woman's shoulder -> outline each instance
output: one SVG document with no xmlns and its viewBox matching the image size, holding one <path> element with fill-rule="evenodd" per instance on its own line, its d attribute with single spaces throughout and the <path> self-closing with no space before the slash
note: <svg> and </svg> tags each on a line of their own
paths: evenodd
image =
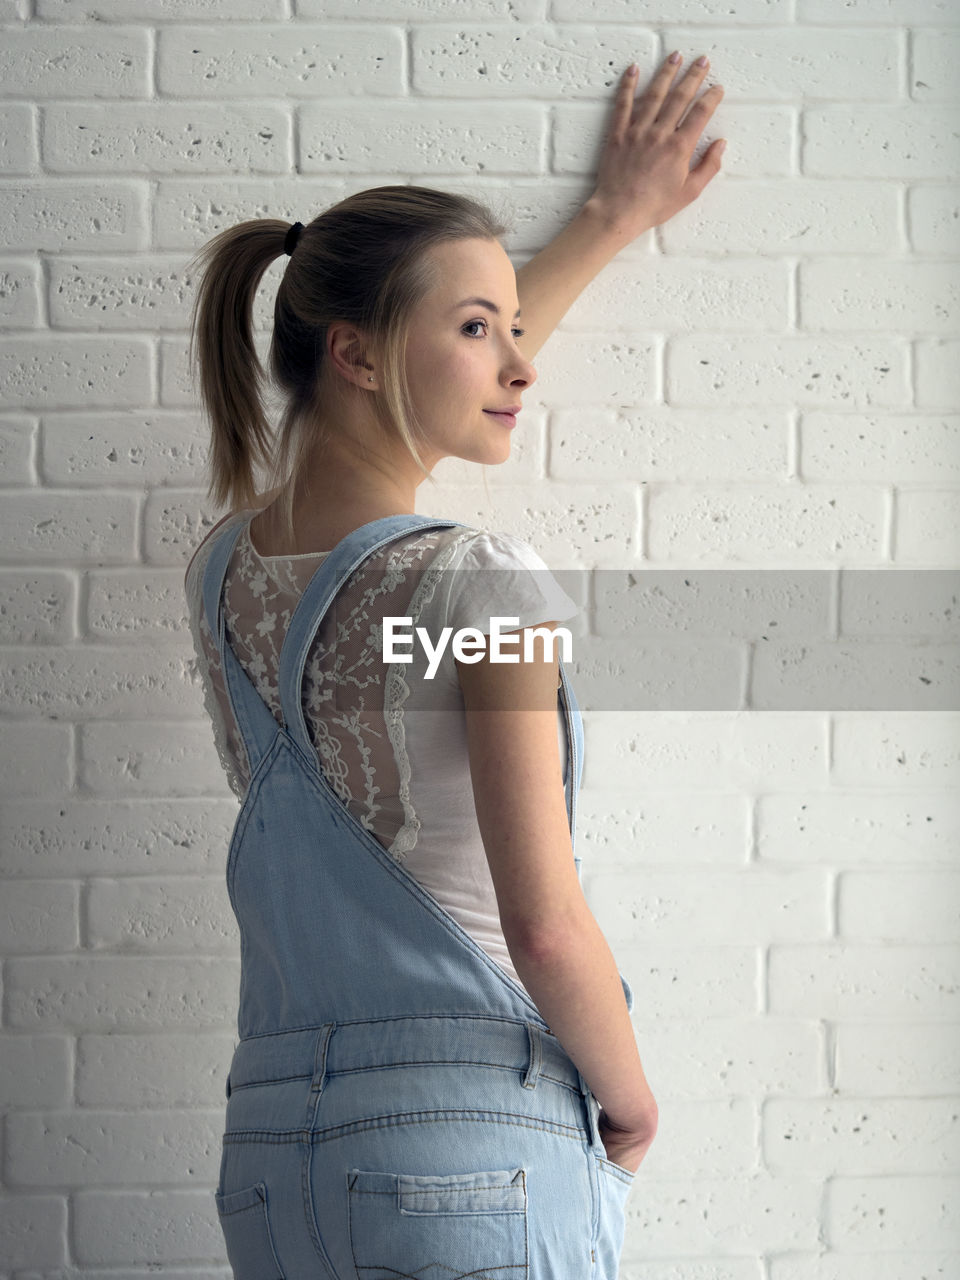
<svg viewBox="0 0 960 1280">
<path fill-rule="evenodd" d="M 456 626 L 479 626 L 485 633 L 491 616 L 518 616 L 521 627 L 547 621 L 565 621 L 579 613 L 580 607 L 563 589 L 537 550 L 529 543 L 516 535 L 492 529 L 459 526 L 454 537 L 449 540 L 450 554 L 442 558 L 445 574 L 445 589 L 438 593 L 437 601 L 445 624 Z"/>
<path fill-rule="evenodd" d="M 194 551 L 187 566 L 184 576 L 184 588 L 189 591 L 195 572 L 205 560 L 211 548 L 214 536 L 218 531 L 222 531 L 229 522 L 238 522 L 250 514 L 252 508 L 231 512 L 221 518 L 205 535 Z"/>
</svg>

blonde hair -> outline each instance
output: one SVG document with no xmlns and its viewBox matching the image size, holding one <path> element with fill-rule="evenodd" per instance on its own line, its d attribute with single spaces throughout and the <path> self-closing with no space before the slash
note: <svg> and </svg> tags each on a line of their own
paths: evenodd
<svg viewBox="0 0 960 1280">
<path fill-rule="evenodd" d="M 419 424 L 406 377 L 407 331 L 417 305 L 437 282 L 437 266 L 426 254 L 435 245 L 456 239 L 499 239 L 508 229 L 489 208 L 463 195 L 416 186 L 384 186 L 358 192 L 327 209 L 303 227 L 278 288 L 268 362 L 271 378 L 283 394 L 284 403 L 276 431 L 268 423 L 262 396 L 264 373 L 252 340 L 253 297 L 268 266 L 282 253 L 291 223 L 276 219 L 249 220 L 224 230 L 202 246 L 187 267 L 202 269 L 192 314 L 189 366 L 209 421 L 211 434 L 209 498 L 235 509 L 256 505 L 255 469 L 262 468 L 269 476 L 267 488 L 282 488 L 281 516 L 293 541 L 293 496 L 298 476 L 318 438 L 327 438 L 321 382 L 328 326 L 341 320 L 361 330 L 383 356 L 378 387 L 372 391 L 377 417 L 384 429 L 395 431 L 423 472 L 429 475 L 414 443 Z"/>
</svg>

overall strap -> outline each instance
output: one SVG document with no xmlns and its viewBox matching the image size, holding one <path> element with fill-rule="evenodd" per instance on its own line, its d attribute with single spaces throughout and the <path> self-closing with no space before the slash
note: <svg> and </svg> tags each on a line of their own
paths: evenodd
<svg viewBox="0 0 960 1280">
<path fill-rule="evenodd" d="M 202 586 L 203 603 L 208 625 L 218 647 L 226 690 L 246 748 L 251 776 L 272 744 L 280 727 L 272 713 L 250 680 L 226 639 L 222 597 L 224 582 L 234 548 L 241 531 L 255 513 L 251 513 L 245 520 L 239 520 L 215 537 L 204 571 Z"/>
<path fill-rule="evenodd" d="M 317 629 L 340 587 L 366 558 L 385 544 L 405 534 L 423 530 L 453 527 L 462 522 L 405 514 L 381 518 L 355 529 L 333 549 L 318 568 L 303 592 L 289 624 L 280 655 L 279 680 L 280 699 L 287 732 L 309 759 L 315 754 L 302 712 L 301 691 L 305 664 Z"/>
</svg>

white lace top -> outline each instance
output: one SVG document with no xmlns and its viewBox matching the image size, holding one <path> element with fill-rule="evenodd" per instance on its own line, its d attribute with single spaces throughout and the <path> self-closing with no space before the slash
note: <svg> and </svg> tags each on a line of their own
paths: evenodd
<svg viewBox="0 0 960 1280">
<path fill-rule="evenodd" d="M 501 929 L 495 893 L 478 825 L 471 784 L 463 701 L 452 648 L 448 645 L 431 680 L 426 678 L 429 658 L 423 645 L 413 644 L 411 663 L 382 662 L 383 617 L 410 617 L 435 642 L 445 628 L 475 627 L 488 636 L 491 617 L 518 617 L 505 631 L 573 617 L 580 609 L 561 588 L 537 552 L 517 537 L 460 526 L 405 535 L 368 557 L 341 589 L 318 629 L 308 653 L 301 696 L 305 721 L 324 776 L 348 809 L 496 962 L 518 982 Z M 278 685 L 279 656 L 286 630 L 301 593 L 328 552 L 294 556 L 259 556 L 248 533 L 255 510 L 236 513 L 218 527 L 217 533 L 236 522 L 242 525 L 224 582 L 225 634 L 241 664 L 280 725 L 282 718 Z M 226 692 L 215 640 L 209 631 L 202 603 L 202 578 L 212 541 L 208 534 L 187 569 L 185 588 L 205 706 L 212 721 L 216 747 L 231 788 L 241 801 L 250 777 L 246 754 Z M 561 770 L 566 768 L 563 715 L 557 707 Z"/>
</svg>

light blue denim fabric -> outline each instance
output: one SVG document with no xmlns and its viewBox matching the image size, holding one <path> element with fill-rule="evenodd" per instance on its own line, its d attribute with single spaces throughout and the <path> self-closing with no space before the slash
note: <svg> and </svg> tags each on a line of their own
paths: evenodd
<svg viewBox="0 0 960 1280">
<path fill-rule="evenodd" d="M 226 643 L 220 597 L 239 525 L 214 538 L 203 580 L 204 608 L 221 653 L 227 690 L 250 758 L 251 780 L 231 838 L 226 877 L 241 936 L 240 1037 L 230 1068 L 217 1207 L 235 1280 L 457 1280 L 615 1280 L 623 1238 L 624 1212 L 634 1175 L 607 1160 L 597 1127 L 599 1103 L 530 998 L 349 812 L 323 777 L 304 720 L 299 693 L 313 635 L 338 590 L 366 557 L 402 535 L 458 523 L 403 514 L 376 520 L 350 533 L 321 563 L 294 612 L 281 653 L 279 683 L 284 724 L 281 729 Z M 564 785 L 572 840 L 583 761 L 582 719 L 561 662 L 561 691 L 568 750 Z M 621 976 L 629 1009 L 633 994 Z"/>
</svg>

